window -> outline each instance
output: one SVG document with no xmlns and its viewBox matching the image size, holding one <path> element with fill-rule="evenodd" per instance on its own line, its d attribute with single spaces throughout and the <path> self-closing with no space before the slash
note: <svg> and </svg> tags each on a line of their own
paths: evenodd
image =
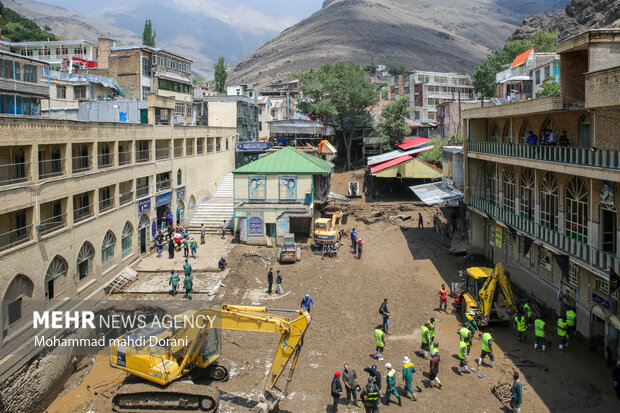
<svg viewBox="0 0 620 413">
<path fill-rule="evenodd" d="M 519 136 L 520 143 L 526 143 L 526 138 L 529 134 L 529 132 L 531 129 L 529 122 L 526 120 L 522 123 L 520 131 Z"/>
<path fill-rule="evenodd" d="M 132 242 L 133 230 L 131 225 L 128 221 L 124 226 L 121 237 L 122 255 L 123 259 L 127 257 L 132 254 Z"/>
<path fill-rule="evenodd" d="M 547 130 L 548 129 L 552 131 L 553 132 L 555 132 L 555 126 L 551 118 L 547 118 L 543 124 L 541 131 L 541 134 Z"/>
<path fill-rule="evenodd" d="M 112 192 L 114 187 L 113 186 L 104 187 L 99 189 L 99 211 L 100 213 L 108 210 L 114 207 L 114 200 Z"/>
<path fill-rule="evenodd" d="M 22 79 L 24 82 L 37 83 L 37 68 L 35 65 L 25 64 L 23 66 L 23 77 Z"/>
<path fill-rule="evenodd" d="M 538 70 L 535 72 L 536 82 L 537 85 L 541 83 L 541 72 L 542 71 Z"/>
<path fill-rule="evenodd" d="M 85 47 L 79 46 L 74 49 L 74 55 L 81 56 L 82 56 L 86 55 L 86 51 Z"/>
<path fill-rule="evenodd" d="M 503 173 L 503 206 L 513 212 L 515 211 L 515 198 L 516 180 L 514 172 L 512 167 L 505 167 Z"/>
<path fill-rule="evenodd" d="M 579 284 L 579 278 L 580 270 L 579 266 L 575 265 L 574 263 L 570 262 L 569 265 L 569 285 L 574 288 L 577 289 Z"/>
<path fill-rule="evenodd" d="M 87 242 L 85 242 L 80 249 L 78 255 L 76 264 L 77 264 L 78 277 L 80 281 L 93 273 L 93 264 L 94 250 L 92 246 Z"/>
<path fill-rule="evenodd" d="M 75 86 L 74 89 L 74 99 L 86 99 L 87 97 L 87 86 Z"/>
<path fill-rule="evenodd" d="M 204 152 L 204 144 L 205 138 L 198 138 L 197 141 L 197 154 L 203 154 Z"/>
<path fill-rule="evenodd" d="M 142 76 L 146 77 L 150 77 L 151 75 L 151 59 L 148 58 L 150 57 L 144 56 L 142 58 Z"/>
<path fill-rule="evenodd" d="M 5 79 L 14 79 L 14 62 L 9 60 L 0 59 L 0 77 L 4 78 Z"/>
<path fill-rule="evenodd" d="M 512 257 L 513 243 L 513 239 L 512 235 L 510 231 L 502 228 L 503 234 L 502 238 L 503 242 L 503 246 L 504 250 L 510 254 Z"/>
<path fill-rule="evenodd" d="M 64 57 L 68 57 L 68 49 L 65 47 L 61 47 L 56 49 L 56 56 Z"/>
<path fill-rule="evenodd" d="M 616 241 L 617 219 L 617 213 L 614 205 L 602 204 L 601 209 L 600 224 L 601 230 L 601 249 L 604 251 L 616 255 Z"/>
<path fill-rule="evenodd" d="M 540 247 L 542 248 L 539 248 L 539 262 L 540 266 L 548 270 L 549 271 L 551 271 L 552 267 L 552 253 L 544 247 Z"/>
<path fill-rule="evenodd" d="M 147 95 L 150 91 L 151 90 L 150 87 L 144 86 L 142 88 L 142 100 L 147 100 Z"/>
<path fill-rule="evenodd" d="M 534 203 L 535 201 L 534 196 L 535 184 L 533 175 L 529 169 L 524 169 L 521 174 L 520 181 L 520 213 L 521 217 L 529 220 L 533 220 L 534 216 Z"/>
<path fill-rule="evenodd" d="M 498 124 L 495 122 L 494 122 L 490 130 L 489 137 L 489 142 L 499 142 L 500 133 Z"/>
<path fill-rule="evenodd" d="M 45 297 L 47 300 L 51 300 L 59 294 L 60 290 L 60 284 L 64 283 L 65 276 L 66 276 L 68 267 L 66 261 L 60 257 L 56 256 L 52 261 L 48 267 L 46 272 L 45 279 Z"/>
<path fill-rule="evenodd" d="M 489 201 L 495 204 L 499 203 L 499 191 L 500 177 L 498 168 L 496 164 L 492 164 L 490 168 L 489 179 L 489 198 L 488 196 Z"/>
<path fill-rule="evenodd" d="M 570 238 L 575 239 L 582 242 L 587 243 L 588 231 L 588 192 L 582 179 L 578 177 L 572 177 L 569 181 L 566 187 L 565 195 L 566 207 L 566 235 Z"/>
<path fill-rule="evenodd" d="M 105 234 L 102 246 L 102 269 L 105 270 L 111 266 L 114 262 L 114 255 L 115 241 L 116 241 L 115 237 L 111 231 L 109 231 Z"/>
<path fill-rule="evenodd" d="M 590 120 L 587 116 L 583 116 L 580 120 L 579 125 L 579 135 L 580 141 L 579 143 L 582 148 L 590 148 L 591 124 Z"/>
<path fill-rule="evenodd" d="M 511 122 L 512 121 L 508 120 L 505 125 L 503 129 L 502 136 L 502 142 L 507 143 L 513 143 L 512 132 Z"/>
<path fill-rule="evenodd" d="M 181 186 L 182 184 L 182 171 L 180 168 L 177 172 L 177 186 Z"/>
<path fill-rule="evenodd" d="M 23 300 L 32 297 L 34 286 L 31 280 L 26 276 L 19 274 L 12 280 L 7 289 L 2 302 L 7 306 L 7 312 L 3 312 L 3 323 L 5 327 L 15 323 L 21 319 L 24 315 L 22 309 Z"/>
<path fill-rule="evenodd" d="M 195 202 L 195 197 L 192 195 L 189 200 L 188 207 L 189 211 L 191 211 L 195 208 L 196 200 Z"/>
<path fill-rule="evenodd" d="M 248 178 L 249 190 L 249 200 L 265 200 L 266 192 L 266 177 L 262 176 L 252 176 Z"/>
<path fill-rule="evenodd" d="M 549 172 L 547 172 L 543 177 L 540 184 L 540 195 L 541 225 L 555 231 L 558 224 L 558 207 L 559 189 L 557 181 L 554 175 Z"/>
<path fill-rule="evenodd" d="M 609 281 L 601 277 L 596 276 L 595 286 L 596 290 L 606 295 L 610 294 L 609 293 Z"/>
<path fill-rule="evenodd" d="M 550 66 L 546 66 L 544 69 L 544 77 L 545 79 L 549 77 L 550 77 L 551 73 L 550 68 Z"/>
<path fill-rule="evenodd" d="M 57 85 L 56 88 L 56 95 L 57 99 L 66 99 L 66 86 Z"/>
<path fill-rule="evenodd" d="M 23 49 L 25 50 L 21 50 L 20 54 L 23 56 L 33 56 L 33 54 L 34 50 L 32 49 Z"/>
</svg>

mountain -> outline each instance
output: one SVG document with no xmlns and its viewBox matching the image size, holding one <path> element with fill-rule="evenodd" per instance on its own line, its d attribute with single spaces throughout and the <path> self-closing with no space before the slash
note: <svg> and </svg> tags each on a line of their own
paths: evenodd
<svg viewBox="0 0 620 413">
<path fill-rule="evenodd" d="M 278 80 L 288 77 L 291 72 L 317 67 L 328 62 L 341 62 L 367 65 L 373 56 L 376 64 L 386 64 L 392 55 L 396 62 L 410 69 L 445 71 L 472 72 L 475 65 L 483 60 L 490 50 L 503 47 L 506 39 L 523 19 L 532 12 L 548 11 L 566 5 L 566 0 L 513 1 L 508 0 L 325 0 L 321 9 L 266 43 L 255 52 L 232 67 L 228 83 L 264 83 L 269 80 Z"/>
<path fill-rule="evenodd" d="M 571 0 L 564 10 L 560 10 L 549 13 L 545 13 L 534 15 L 524 20 L 522 24 L 511 36 L 508 40 L 527 39 L 533 39 L 537 30 L 558 30 L 559 34 L 558 39 L 562 40 L 580 33 L 590 28 L 615 27 L 620 27 L 620 1 L 616 0 Z"/>
</svg>

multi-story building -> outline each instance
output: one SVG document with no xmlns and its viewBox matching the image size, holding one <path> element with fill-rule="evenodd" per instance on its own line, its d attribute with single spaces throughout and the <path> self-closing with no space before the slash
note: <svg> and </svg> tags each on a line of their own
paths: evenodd
<svg viewBox="0 0 620 413">
<path fill-rule="evenodd" d="M 560 76 L 559 55 L 554 54 L 536 65 L 532 70 L 532 96 L 535 98 L 543 86 L 543 81 L 551 77 L 556 82 L 560 83 Z"/>
<path fill-rule="evenodd" d="M 247 141 L 258 141 L 258 101 L 255 94 L 251 97 L 240 95 L 234 95 L 204 96 L 198 103 L 197 115 L 196 122 L 203 125 L 222 127 L 232 127 L 236 129 L 240 142 Z"/>
<path fill-rule="evenodd" d="M 409 101 L 410 120 L 414 122 L 414 134 L 428 137 L 429 133 L 428 129 L 434 127 L 438 119 L 437 114 L 437 105 L 447 101 L 461 100 L 465 101 L 474 99 L 474 88 L 469 75 L 453 73 L 444 73 L 424 71 L 413 71 L 406 74 L 390 76 L 388 83 L 388 100 L 393 101 L 398 99 L 402 96 L 407 96 Z"/>
<path fill-rule="evenodd" d="M 63 66 L 64 61 L 92 62 L 90 66 L 95 66 L 98 59 L 98 54 L 97 45 L 85 40 L 67 40 L 65 41 L 44 41 L 22 42 L 9 42 L 11 51 L 15 53 L 23 56 L 35 58 L 42 61 L 48 62 L 51 70 L 60 70 Z"/>
<path fill-rule="evenodd" d="M 515 57 L 515 58 L 508 68 L 496 74 L 496 96 L 499 98 L 504 98 L 510 101 L 526 100 L 536 96 L 535 92 L 542 87 L 542 81 L 546 78 L 552 76 L 556 77 L 559 82 L 559 66 L 558 62 L 559 58 L 557 54 L 546 52 L 536 53 L 533 47 Z"/>
<path fill-rule="evenodd" d="M 47 309 L 60 307 L 66 299 L 95 299 L 103 296 L 103 289 L 127 266 L 152 248 L 152 240 L 162 215 L 170 211 L 183 223 L 192 213 L 197 202 L 212 191 L 223 174 L 234 167 L 235 128 L 223 128 L 63 121 L 43 118 L 19 118 L 0 116 L 0 190 L 2 197 L 0 208 L 0 258 L 3 268 L 0 274 L 0 295 L 3 301 L 1 324 L 0 350 L 4 356 L 0 362 L 0 377 L 5 377 L 28 360 L 34 349 L 15 350 L 15 346 L 30 336 L 26 333 L 33 319 L 29 315 L 35 303 Z"/>
<path fill-rule="evenodd" d="M 471 213 L 471 252 L 484 254 L 492 263 L 503 262 L 512 280 L 538 302 L 559 314 L 569 308 L 577 309 L 577 331 L 591 339 L 592 347 L 612 360 L 620 357 L 618 292 L 610 289 L 610 278 L 620 271 L 618 260 L 620 241 L 618 209 L 614 199 L 620 182 L 620 29 L 600 29 L 587 32 L 559 43 L 561 96 L 546 97 L 502 105 L 482 107 L 463 111 L 466 161 L 466 202 Z M 537 132 L 550 129 L 559 136 L 564 132 L 570 143 L 557 146 L 526 145 L 525 138 L 529 131 Z M 556 319 L 547 322 L 554 326 Z"/>
<path fill-rule="evenodd" d="M 41 101 L 49 98 L 49 89 L 48 85 L 39 83 L 41 71 L 48 66 L 46 62 L 5 51 L 0 51 L 0 114 L 23 115 L 28 115 L 35 116 L 40 114 L 41 106 Z"/>
</svg>

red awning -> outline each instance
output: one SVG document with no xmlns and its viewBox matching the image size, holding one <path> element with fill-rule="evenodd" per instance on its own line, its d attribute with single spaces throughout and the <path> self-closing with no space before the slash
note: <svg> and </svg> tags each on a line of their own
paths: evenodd
<svg viewBox="0 0 620 413">
<path fill-rule="evenodd" d="M 424 144 L 432 142 L 432 139 L 421 137 L 410 137 L 409 139 L 405 138 L 405 141 L 402 143 L 397 145 L 399 148 L 404 149 L 408 149 L 416 146 L 420 146 Z"/>
<path fill-rule="evenodd" d="M 380 171 L 399 164 L 414 158 L 412 156 L 408 155 L 404 155 L 399 157 L 398 157 L 372 167 L 371 168 L 371 174 L 373 174 Z"/>
</svg>

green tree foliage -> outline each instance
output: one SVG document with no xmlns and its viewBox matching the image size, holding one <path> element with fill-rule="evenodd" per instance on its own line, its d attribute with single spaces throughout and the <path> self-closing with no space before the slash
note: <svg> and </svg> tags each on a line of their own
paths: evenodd
<svg viewBox="0 0 620 413">
<path fill-rule="evenodd" d="M 145 23 L 143 33 L 142 38 L 143 36 L 143 44 L 147 46 L 155 47 L 156 43 L 155 42 L 156 33 L 152 28 L 152 24 L 150 19 L 149 19 L 145 21 Z"/>
<path fill-rule="evenodd" d="M 392 75 L 398 75 L 402 74 L 407 73 L 407 69 L 403 65 L 399 64 L 396 63 L 396 59 L 394 55 L 392 54 L 389 56 L 387 68 L 389 74 Z"/>
<path fill-rule="evenodd" d="M 431 164 L 441 168 L 443 159 L 443 146 L 452 145 L 461 145 L 463 142 L 462 137 L 459 133 L 453 137 L 449 139 L 444 138 L 439 136 L 432 137 L 432 141 L 433 149 L 422 152 L 418 154 L 417 158 L 423 162 Z"/>
<path fill-rule="evenodd" d="M 221 94 L 225 93 L 226 80 L 228 75 L 227 70 L 227 66 L 225 60 L 222 55 L 214 66 L 215 73 L 214 74 L 214 79 L 217 92 Z"/>
<path fill-rule="evenodd" d="M 358 66 L 340 63 L 335 65 L 327 64 L 318 69 L 313 69 L 308 72 L 294 73 L 293 75 L 301 80 L 302 84 L 301 88 L 305 99 L 297 104 L 300 112 L 305 113 L 315 119 L 330 120 L 337 124 L 341 127 L 346 151 L 347 168 L 351 169 L 351 148 L 354 134 L 356 129 L 370 124 L 373 119 L 368 109 L 378 103 L 379 93 L 375 88 L 370 79 L 365 74 L 364 70 Z"/>
<path fill-rule="evenodd" d="M 402 95 L 398 100 L 387 103 L 382 109 L 381 118 L 374 128 L 374 134 L 377 138 L 383 150 L 390 150 L 397 144 L 402 143 L 403 138 L 409 134 L 411 130 L 408 124 L 407 116 L 409 112 L 408 107 L 408 98 Z"/>
<path fill-rule="evenodd" d="M 7 38 L 14 42 L 33 41 L 58 40 L 50 31 L 51 29 L 47 26 L 45 26 L 45 30 L 41 29 L 34 21 L 23 17 L 9 8 L 6 8 L 0 1 L 0 14 L 3 20 L 0 27 L 2 36 Z"/>
<path fill-rule="evenodd" d="M 364 67 L 364 70 L 374 75 L 375 73 L 376 75 L 376 66 L 374 60 L 374 56 L 372 57 L 369 65 Z"/>
<path fill-rule="evenodd" d="M 556 81 L 555 77 L 551 76 L 544 79 L 542 83 L 542 90 L 536 93 L 537 98 L 538 97 L 553 96 L 557 96 L 561 95 L 560 83 Z"/>
<path fill-rule="evenodd" d="M 516 56 L 533 47 L 536 52 L 554 52 L 556 49 L 556 39 L 558 35 L 558 31 L 548 32 L 538 31 L 533 40 L 517 40 L 507 42 L 503 50 L 494 50 L 488 55 L 486 60 L 475 67 L 473 75 L 473 83 L 476 91 L 480 93 L 485 97 L 491 97 L 495 96 L 495 75 L 502 70 L 514 60 Z"/>
</svg>

